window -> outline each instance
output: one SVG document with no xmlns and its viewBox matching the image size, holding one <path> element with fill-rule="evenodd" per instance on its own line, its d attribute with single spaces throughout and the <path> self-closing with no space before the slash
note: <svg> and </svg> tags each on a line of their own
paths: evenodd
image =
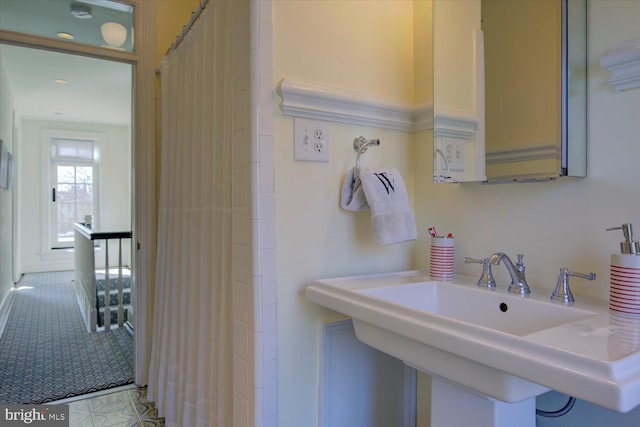
<svg viewBox="0 0 640 427">
<path fill-rule="evenodd" d="M 51 138 L 52 166 L 52 208 L 51 213 L 52 225 L 51 229 L 52 235 L 52 248 L 66 248 L 73 247 L 74 237 L 73 222 L 83 222 L 85 215 L 91 215 L 96 216 L 97 185 L 96 167 L 94 163 L 94 141 L 56 138 Z"/>
</svg>

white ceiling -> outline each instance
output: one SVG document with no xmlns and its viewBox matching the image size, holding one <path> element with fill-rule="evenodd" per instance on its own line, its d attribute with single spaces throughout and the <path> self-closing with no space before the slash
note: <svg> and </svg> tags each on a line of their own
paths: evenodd
<svg viewBox="0 0 640 427">
<path fill-rule="evenodd" d="M 4 30 L 55 38 L 58 32 L 66 32 L 75 36 L 71 43 L 80 43 L 98 46 L 102 46 L 106 44 L 101 31 L 101 24 L 108 22 L 117 22 L 124 26 L 128 33 L 125 43 L 120 47 L 130 52 L 132 45 L 133 8 L 117 1 L 107 0 L 0 0 L 0 27 Z M 73 16 L 72 11 L 82 8 L 88 14 L 86 19 L 80 19 Z"/>
<path fill-rule="evenodd" d="M 76 122 L 127 125 L 131 123 L 132 66 L 128 64 L 8 45 L 0 45 L 0 64 L 6 70 L 10 84 L 10 90 L 15 101 L 15 107 L 21 118 L 44 120 L 57 120 Z M 55 83 L 56 78 L 67 80 L 66 84 Z M 0 87 L 0 92 L 5 92 L 5 88 Z"/>
<path fill-rule="evenodd" d="M 84 57 L 7 45 L 0 45 L 0 64 L 8 74 L 10 90 L 14 97 L 16 109 L 21 118 L 126 125 L 131 124 L 131 103 L 132 67 L 126 64 Z M 100 26 L 105 22 L 120 22 L 129 32 L 124 48 L 131 49 L 131 30 L 133 15 L 126 5 L 109 0 L 0 0 L 0 25 L 1 29 L 54 38 L 59 30 L 74 34 L 76 40 L 70 41 L 100 46 L 106 44 L 101 35 Z M 79 19 L 71 15 L 72 8 L 79 6 L 91 11 L 92 17 L 88 19 Z M 54 79 L 64 79 L 68 83 L 63 85 L 54 83 Z M 0 87 L 0 93 L 4 94 L 7 88 Z"/>
</svg>

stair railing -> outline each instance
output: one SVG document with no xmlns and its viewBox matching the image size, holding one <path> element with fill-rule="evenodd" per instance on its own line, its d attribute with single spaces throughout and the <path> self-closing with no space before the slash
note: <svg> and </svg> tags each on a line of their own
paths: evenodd
<svg viewBox="0 0 640 427">
<path fill-rule="evenodd" d="M 117 327 L 123 327 L 126 317 L 124 306 L 124 293 L 122 240 L 132 238 L 132 231 L 108 232 L 101 232 L 95 231 L 81 223 L 74 223 L 74 230 L 75 246 L 74 250 L 75 266 L 75 284 L 76 295 L 87 331 L 96 331 L 98 327 L 111 328 L 111 286 L 109 252 L 109 241 L 118 239 L 118 257 L 117 302 L 113 309 L 117 310 Z M 104 310 L 101 323 L 99 320 L 99 292 L 97 288 L 95 253 L 95 240 L 105 240 Z"/>
<path fill-rule="evenodd" d="M 118 327 L 123 327 L 125 320 L 124 302 L 123 281 L 122 239 L 123 238 L 118 238 L 118 268 L 117 291 L 117 303 L 116 307 L 117 313 L 117 323 Z M 109 238 L 105 238 L 105 292 L 104 297 L 105 303 L 104 310 L 103 325 L 105 329 L 109 329 L 111 325 L 111 291 L 109 253 Z"/>
</svg>

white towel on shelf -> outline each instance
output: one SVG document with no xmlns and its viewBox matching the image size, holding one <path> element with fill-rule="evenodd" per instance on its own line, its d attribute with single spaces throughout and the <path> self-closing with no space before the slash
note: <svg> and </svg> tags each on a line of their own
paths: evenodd
<svg viewBox="0 0 640 427">
<path fill-rule="evenodd" d="M 342 194 L 342 207 L 353 211 L 366 210 L 367 206 L 372 210 L 372 224 L 376 242 L 381 245 L 385 245 L 410 240 L 414 240 L 418 237 L 414 216 L 409 205 L 408 196 L 404 182 L 399 172 L 393 166 L 375 169 L 361 168 L 360 173 L 360 179 L 354 178 L 354 168 L 350 171 L 345 181 Z"/>
</svg>

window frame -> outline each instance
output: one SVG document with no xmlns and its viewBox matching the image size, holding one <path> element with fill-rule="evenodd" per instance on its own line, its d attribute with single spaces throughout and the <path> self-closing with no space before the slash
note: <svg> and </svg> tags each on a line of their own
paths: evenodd
<svg viewBox="0 0 640 427">
<path fill-rule="evenodd" d="M 44 129 L 41 133 L 41 142 L 46 147 L 42 151 L 43 155 L 42 162 L 46 169 L 46 173 L 43 173 L 42 194 L 43 207 L 41 217 L 42 230 L 41 235 L 41 250 L 43 254 L 57 252 L 61 250 L 73 250 L 73 243 L 57 244 L 57 226 L 55 209 L 57 209 L 57 204 L 52 202 L 52 188 L 54 188 L 56 175 L 53 141 L 58 139 L 63 140 L 72 140 L 91 141 L 93 145 L 93 159 L 92 163 L 94 192 L 93 197 L 93 215 L 98 219 L 100 210 L 100 145 L 106 136 L 102 133 L 86 131 L 80 131 L 61 129 Z M 68 161 L 72 158 L 65 157 L 63 161 Z"/>
<path fill-rule="evenodd" d="M 92 139 L 76 139 L 54 137 L 50 139 L 51 158 L 50 177 L 50 183 L 49 188 L 56 188 L 56 201 L 51 203 L 49 216 L 50 220 L 49 230 L 50 234 L 50 245 L 51 249 L 70 249 L 75 247 L 73 239 L 62 241 L 60 240 L 58 226 L 60 222 L 59 214 L 59 204 L 57 187 L 60 183 L 58 177 L 58 167 L 62 166 L 85 167 L 90 166 L 92 169 L 92 206 L 91 213 L 94 218 L 94 224 L 99 224 L 99 212 L 98 208 L 99 194 L 99 182 L 98 165 L 96 161 L 96 141 Z M 55 146 L 58 141 L 80 141 L 91 145 L 92 158 L 90 160 L 79 157 L 67 156 L 57 156 Z M 78 184 L 75 179 L 73 184 Z M 77 201 L 73 200 L 75 206 Z M 80 221 L 82 217 L 75 220 Z"/>
</svg>

